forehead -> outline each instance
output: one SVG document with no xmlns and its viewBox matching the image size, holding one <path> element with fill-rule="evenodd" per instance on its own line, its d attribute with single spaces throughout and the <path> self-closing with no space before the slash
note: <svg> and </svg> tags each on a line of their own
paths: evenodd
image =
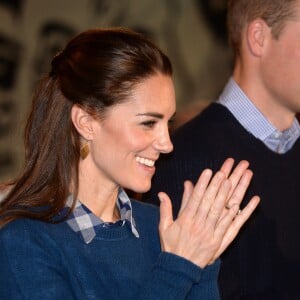
<svg viewBox="0 0 300 300">
<path fill-rule="evenodd" d="M 115 107 L 115 109 L 130 112 L 136 113 L 140 113 L 150 111 L 154 111 L 159 112 L 165 115 L 175 112 L 176 107 L 175 92 L 172 78 L 169 76 L 160 74 L 156 74 L 151 76 L 134 86 L 129 93 L 128 99 Z"/>
<path fill-rule="evenodd" d="M 137 100 L 142 98 L 146 96 L 151 98 L 154 102 L 156 98 L 162 98 L 166 97 L 171 98 L 175 97 L 173 81 L 171 77 L 166 75 L 160 74 L 156 74 L 147 78 L 141 82 L 136 85 L 135 85 L 130 94 L 131 94 L 131 98 Z"/>
</svg>

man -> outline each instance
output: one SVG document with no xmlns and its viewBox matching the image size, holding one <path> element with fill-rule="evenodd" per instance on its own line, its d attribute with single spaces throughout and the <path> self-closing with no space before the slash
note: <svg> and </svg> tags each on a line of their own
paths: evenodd
<svg viewBox="0 0 300 300">
<path fill-rule="evenodd" d="M 158 191 L 166 191 L 173 201 L 175 215 L 179 210 L 184 180 L 196 181 L 199 174 L 205 168 L 217 170 L 226 157 L 233 157 L 236 162 L 245 159 L 249 161 L 254 177 L 244 201 L 244 206 L 253 194 L 258 194 L 261 198 L 261 203 L 236 240 L 223 256 L 219 280 L 220 291 L 223 299 L 300 299 L 300 214 L 300 126 L 294 115 L 300 110 L 300 0 L 229 0 L 228 5 L 228 34 L 235 56 L 235 61 L 233 74 L 217 102 L 210 105 L 199 115 L 176 131 L 173 137 L 174 151 L 172 155 L 161 160 L 154 178 L 151 193 L 144 197 L 146 201 L 158 203 L 156 195 Z"/>
</svg>

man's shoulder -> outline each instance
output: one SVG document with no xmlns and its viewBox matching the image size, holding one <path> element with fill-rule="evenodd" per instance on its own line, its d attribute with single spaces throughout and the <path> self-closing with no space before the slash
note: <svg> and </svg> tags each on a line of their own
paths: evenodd
<svg viewBox="0 0 300 300">
<path fill-rule="evenodd" d="M 191 134 L 194 132 L 206 132 L 209 130 L 211 130 L 223 128 L 226 121 L 232 121 L 232 116 L 228 109 L 222 105 L 217 103 L 212 103 L 193 118 L 181 126 L 174 132 L 173 136 L 176 137 L 185 134 Z"/>
<path fill-rule="evenodd" d="M 233 128 L 239 127 L 239 123 L 236 121 L 227 108 L 220 104 L 216 103 L 212 103 L 204 110 L 192 119 L 177 129 L 172 135 L 172 141 L 174 144 L 175 150 L 181 145 L 185 148 L 189 147 L 189 145 L 193 147 L 208 145 L 212 143 L 218 142 L 218 140 L 222 140 L 225 136 L 227 137 L 234 134 Z"/>
</svg>

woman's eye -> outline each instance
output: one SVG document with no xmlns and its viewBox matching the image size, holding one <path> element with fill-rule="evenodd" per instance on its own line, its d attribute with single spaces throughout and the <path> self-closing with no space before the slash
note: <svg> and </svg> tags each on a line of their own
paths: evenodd
<svg viewBox="0 0 300 300">
<path fill-rule="evenodd" d="M 148 120 L 150 121 L 146 121 L 142 122 L 142 125 L 146 127 L 152 128 L 156 123 L 156 121 L 152 120 Z"/>
</svg>

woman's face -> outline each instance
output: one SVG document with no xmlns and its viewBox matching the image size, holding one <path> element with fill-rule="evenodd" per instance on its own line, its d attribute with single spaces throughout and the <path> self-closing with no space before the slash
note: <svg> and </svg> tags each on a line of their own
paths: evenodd
<svg viewBox="0 0 300 300">
<path fill-rule="evenodd" d="M 172 151 L 173 146 L 170 140 L 168 127 L 171 118 L 174 116 L 176 107 L 175 100 L 175 93 L 172 78 L 161 74 L 157 74 L 150 77 L 138 85 L 134 88 L 128 101 L 114 106 L 108 110 L 107 114 L 104 120 L 97 121 L 95 128 L 95 134 L 90 146 L 90 153 L 91 165 L 98 179 L 102 180 L 105 185 L 109 184 L 118 185 L 140 193 L 149 190 L 151 183 L 151 179 L 155 171 L 155 163 L 161 153 L 167 153 Z"/>
</svg>

